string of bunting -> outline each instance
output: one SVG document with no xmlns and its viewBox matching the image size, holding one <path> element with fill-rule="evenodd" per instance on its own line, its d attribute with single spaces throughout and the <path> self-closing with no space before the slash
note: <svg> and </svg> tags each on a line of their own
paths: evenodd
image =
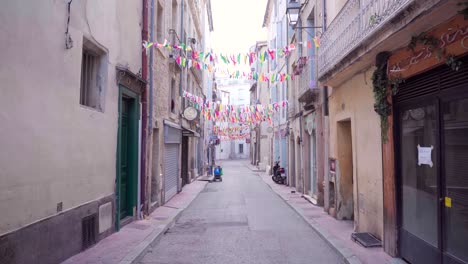
<svg viewBox="0 0 468 264">
<path fill-rule="evenodd" d="M 184 43 L 172 44 L 165 40 L 163 44 L 155 42 L 144 41 L 142 45 L 146 49 L 147 55 L 150 47 L 155 47 L 164 48 L 170 51 L 175 50 L 182 50 L 188 53 L 191 53 L 192 58 L 200 63 L 204 64 L 208 62 L 213 63 L 217 63 L 221 62 L 234 65 L 241 64 L 246 64 L 253 65 L 258 59 L 262 64 L 268 60 L 274 60 L 278 57 L 283 57 L 290 54 L 294 50 L 296 49 L 296 44 L 290 44 L 282 48 L 275 49 L 269 48 L 264 52 L 258 54 L 254 52 L 245 53 L 227 54 L 226 53 L 200 52 L 195 51 L 191 46 Z M 307 46 L 309 49 L 313 47 L 312 42 L 317 50 L 320 46 L 320 38 L 317 36 L 307 42 Z M 180 58 L 180 63 L 185 66 L 187 58 Z"/>
<path fill-rule="evenodd" d="M 273 83 L 278 82 L 284 82 L 290 80 L 294 80 L 294 75 L 293 75 L 286 73 L 264 73 L 252 72 L 234 71 L 232 72 L 228 70 L 219 70 L 221 73 L 228 76 L 232 79 L 240 79 L 253 80 L 261 82 L 269 82 Z"/>
<path fill-rule="evenodd" d="M 250 139 L 250 135 L 248 134 L 245 134 L 241 135 L 237 135 L 221 136 L 219 137 L 221 141 L 228 141 L 237 140 Z"/>
<path fill-rule="evenodd" d="M 199 110 L 206 120 L 218 122 L 256 124 L 265 121 L 269 122 L 271 125 L 273 122 L 273 115 L 278 112 L 283 108 L 285 108 L 289 105 L 287 101 L 276 102 L 271 104 L 263 105 L 259 104 L 255 105 L 226 105 L 220 104 L 206 100 L 203 98 L 184 91 L 183 97 L 190 101 L 197 110 Z"/>
<path fill-rule="evenodd" d="M 247 126 L 242 126 L 228 127 L 214 126 L 213 129 L 213 133 L 218 134 L 226 134 L 239 133 L 245 130 L 247 130 L 250 128 Z"/>
</svg>

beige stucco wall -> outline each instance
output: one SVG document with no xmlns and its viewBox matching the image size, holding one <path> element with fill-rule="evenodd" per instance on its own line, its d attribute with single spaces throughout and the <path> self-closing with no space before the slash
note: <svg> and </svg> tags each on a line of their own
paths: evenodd
<svg viewBox="0 0 468 264">
<path fill-rule="evenodd" d="M 141 5 L 140 1 L 109 0 L 73 2 L 70 30 L 74 44 L 72 49 L 65 49 L 66 1 L 44 1 L 8 0 L 3 2 L 0 11 L 1 34 L 0 46 L 1 62 L 0 77 L 2 81 L 0 103 L 0 212 L 0 234 L 4 234 L 39 220 L 56 214 L 57 203 L 63 202 L 63 211 L 114 193 L 116 172 L 116 155 L 118 108 L 118 91 L 115 66 L 119 64 L 128 66 L 135 73 L 141 68 Z M 105 78 L 103 113 L 81 106 L 79 102 L 82 47 L 84 35 L 108 52 Z"/>
<path fill-rule="evenodd" d="M 382 185 L 382 155 L 379 119 L 373 108 L 374 101 L 373 97 L 371 75 L 372 77 L 373 67 L 364 72 L 356 75 L 339 87 L 334 87 L 329 97 L 330 115 L 330 157 L 338 158 L 338 139 L 337 122 L 344 120 L 351 120 L 353 164 L 353 174 L 354 184 L 353 188 L 354 204 L 354 217 L 357 231 L 365 231 L 370 232 L 381 238 L 383 233 L 383 215 L 382 208 L 383 204 Z"/>
</svg>

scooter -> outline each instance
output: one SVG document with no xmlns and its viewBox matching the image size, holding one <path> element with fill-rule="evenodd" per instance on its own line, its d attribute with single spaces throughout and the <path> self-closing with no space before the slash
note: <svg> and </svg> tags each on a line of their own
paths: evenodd
<svg viewBox="0 0 468 264">
<path fill-rule="evenodd" d="M 286 178 L 285 169 L 281 167 L 280 168 L 279 161 L 276 161 L 274 166 L 273 169 L 273 174 L 272 179 L 275 183 L 280 184 L 285 184 L 286 182 Z"/>
</svg>

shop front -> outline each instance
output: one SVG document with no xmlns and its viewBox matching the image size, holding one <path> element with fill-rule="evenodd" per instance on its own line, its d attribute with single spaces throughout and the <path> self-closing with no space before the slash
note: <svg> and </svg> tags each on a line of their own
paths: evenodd
<svg viewBox="0 0 468 264">
<path fill-rule="evenodd" d="M 388 65 L 390 79 L 401 78 L 405 81 L 398 88 L 398 92 L 392 97 L 393 111 L 393 135 L 388 139 L 394 148 L 394 182 L 396 206 L 397 249 L 401 257 L 411 263 L 468 263 L 468 203 L 468 25 L 468 21 L 459 15 L 425 33 L 426 38 L 439 39 L 431 49 L 423 41 L 411 49 L 404 49 L 395 53 L 389 58 Z M 390 152 L 384 151 L 384 160 L 389 160 Z"/>
</svg>

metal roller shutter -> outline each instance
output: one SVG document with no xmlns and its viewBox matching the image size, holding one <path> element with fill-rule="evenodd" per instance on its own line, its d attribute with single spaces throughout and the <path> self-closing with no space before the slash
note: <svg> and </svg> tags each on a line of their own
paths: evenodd
<svg viewBox="0 0 468 264">
<path fill-rule="evenodd" d="M 468 83 L 468 60 L 468 55 L 460 59 L 463 65 L 460 70 L 454 71 L 447 66 L 443 65 L 421 74 L 409 78 L 401 85 L 397 94 L 394 98 L 394 102 L 397 104 L 425 96 L 435 95 L 433 97 L 439 96 L 440 92 L 455 89 L 460 89 L 460 87 Z"/>
<path fill-rule="evenodd" d="M 177 193 L 179 162 L 179 144 L 165 144 L 165 166 L 166 164 L 165 171 L 165 202 L 167 202 Z"/>
</svg>

